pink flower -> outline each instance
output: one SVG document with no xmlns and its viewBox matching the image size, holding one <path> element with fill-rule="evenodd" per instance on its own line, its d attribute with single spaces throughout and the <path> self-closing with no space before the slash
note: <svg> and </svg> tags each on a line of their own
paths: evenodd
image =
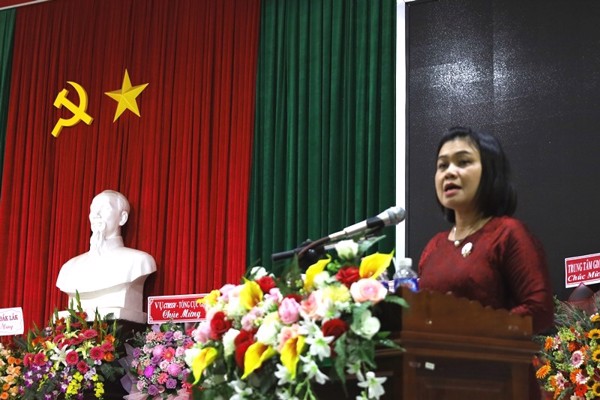
<svg viewBox="0 0 600 400">
<path fill-rule="evenodd" d="M 584 360 L 583 355 L 583 354 L 580 350 L 576 350 L 571 356 L 571 365 L 576 368 L 579 368 L 582 364 Z"/>
<path fill-rule="evenodd" d="M 166 360 L 161 360 L 159 364 L 159 368 L 162 370 L 166 370 L 170 363 L 170 362 Z"/>
<path fill-rule="evenodd" d="M 178 376 L 182 369 L 181 366 L 175 363 L 172 363 L 167 367 L 167 371 L 170 375 L 175 377 Z"/>
<path fill-rule="evenodd" d="M 82 334 L 85 339 L 90 339 L 96 337 L 98 334 L 96 330 L 92 329 L 88 329 L 84 331 L 83 330 Z"/>
<path fill-rule="evenodd" d="M 164 350 L 163 357 L 164 359 L 170 361 L 175 357 L 175 351 L 172 347 L 168 347 Z"/>
<path fill-rule="evenodd" d="M 85 361 L 81 360 L 77 363 L 77 370 L 83 374 L 84 374 L 89 370 L 89 366 L 88 365 Z"/>
<path fill-rule="evenodd" d="M 219 291 L 223 299 L 227 300 L 229 297 L 230 292 L 237 287 L 237 285 L 229 284 L 225 284 Z"/>
<path fill-rule="evenodd" d="M 31 366 L 34 362 L 34 355 L 31 353 L 26 353 L 23 358 L 23 364 L 26 366 Z"/>
<path fill-rule="evenodd" d="M 166 382 L 169 377 L 167 373 L 161 372 L 156 379 L 158 383 L 163 384 Z"/>
<path fill-rule="evenodd" d="M 36 365 L 40 365 L 38 366 L 45 364 L 47 359 L 44 353 L 38 353 L 34 355 L 33 362 Z"/>
<path fill-rule="evenodd" d="M 111 352 L 115 351 L 114 347 L 113 343 L 112 343 L 109 341 L 105 341 L 101 346 L 102 351 L 106 353 Z"/>
<path fill-rule="evenodd" d="M 279 342 L 278 351 L 280 351 L 288 340 L 299 336 L 299 328 L 297 324 L 295 324 L 291 326 L 284 326 L 281 330 L 279 337 Z"/>
<path fill-rule="evenodd" d="M 255 328 L 254 324 L 257 319 L 263 316 L 263 311 L 258 308 L 252 308 L 247 314 L 243 316 L 241 322 L 243 331 L 244 330 L 250 331 Z"/>
<path fill-rule="evenodd" d="M 147 386 L 146 382 L 143 380 L 141 379 L 137 381 L 136 386 L 137 388 L 140 392 L 144 390 Z"/>
<path fill-rule="evenodd" d="M 200 324 L 197 329 L 195 329 L 192 333 L 193 336 L 195 341 L 199 343 L 205 343 L 210 339 L 210 335 L 211 329 L 209 322 L 205 321 Z"/>
<path fill-rule="evenodd" d="M 74 365 L 78 363 L 79 359 L 79 357 L 76 351 L 74 350 L 70 350 L 72 351 L 67 352 L 65 358 L 66 363 L 69 365 Z"/>
<path fill-rule="evenodd" d="M 383 285 L 378 281 L 374 279 L 366 278 L 367 279 L 362 279 L 356 282 L 351 285 L 350 292 L 353 298 L 356 302 L 361 303 L 366 301 L 370 301 L 375 304 L 384 299 L 387 293 L 387 291 Z"/>
<path fill-rule="evenodd" d="M 279 316 L 281 320 L 284 324 L 291 324 L 298 321 L 299 317 L 299 312 L 300 304 L 293 298 L 284 298 L 280 305 L 278 310 Z"/>
<path fill-rule="evenodd" d="M 98 361 L 102 360 L 104 356 L 104 352 L 100 346 L 96 346 L 96 347 L 91 348 L 89 354 L 92 359 L 96 361 Z"/>
<path fill-rule="evenodd" d="M 312 319 L 318 319 L 318 313 L 319 306 L 321 302 L 321 291 L 313 291 L 309 296 L 309 297 L 301 302 L 301 310 L 303 314 Z"/>
<path fill-rule="evenodd" d="M 153 356 L 157 357 L 161 357 L 163 355 L 164 351 L 164 346 L 162 345 L 158 345 L 154 347 L 153 352 L 152 351 Z"/>
<path fill-rule="evenodd" d="M 65 338 L 64 334 L 58 334 L 58 335 L 54 337 L 53 341 L 54 343 L 59 345 L 60 346 L 64 342 Z"/>
</svg>

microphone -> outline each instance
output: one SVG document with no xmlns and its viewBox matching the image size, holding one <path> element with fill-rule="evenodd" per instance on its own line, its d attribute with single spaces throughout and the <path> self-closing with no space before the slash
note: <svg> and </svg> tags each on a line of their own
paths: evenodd
<svg viewBox="0 0 600 400">
<path fill-rule="evenodd" d="M 329 235 L 328 237 L 329 241 L 337 241 L 358 235 L 372 229 L 374 231 L 387 226 L 396 225 L 405 219 L 406 213 L 404 209 L 398 206 L 394 206 L 387 209 L 376 216 L 357 223 L 347 227 L 340 231 Z"/>
</svg>

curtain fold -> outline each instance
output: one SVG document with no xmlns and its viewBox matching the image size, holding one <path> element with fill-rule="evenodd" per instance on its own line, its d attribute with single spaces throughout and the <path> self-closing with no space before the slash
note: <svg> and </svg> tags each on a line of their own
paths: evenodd
<svg viewBox="0 0 600 400">
<path fill-rule="evenodd" d="M 89 205 L 94 195 L 105 189 L 119 190 L 127 197 L 133 209 L 123 231 L 125 245 L 148 252 L 157 260 L 158 271 L 147 280 L 145 295 L 202 293 L 228 282 L 237 282 L 246 268 L 246 221 L 252 145 L 260 8 L 259 0 L 181 0 L 173 3 L 160 0 L 64 0 L 20 8 L 16 14 L 10 100 L 6 133 L 6 155 L 0 203 L 0 268 L 6 272 L 0 293 L 0 307 L 23 306 L 26 323 L 43 324 L 54 309 L 66 307 L 66 297 L 54 285 L 62 263 L 89 249 Z M 59 118 L 71 118 L 72 112 L 52 106 L 57 94 L 64 88 L 69 90 L 68 99 L 79 105 L 78 95 L 66 81 L 76 82 L 86 90 L 89 99 L 88 112 L 94 119 L 90 126 L 82 122 L 63 130 L 56 139 L 50 133 Z M 149 83 L 136 100 L 141 116 L 127 110 L 114 122 L 117 103 L 104 93 L 121 89 L 126 69 L 133 86 Z"/>
<path fill-rule="evenodd" d="M 314 240 L 378 213 L 395 204 L 395 92 L 396 4 L 395 0 L 264 0 L 261 7 L 261 22 L 251 196 L 249 211 L 248 261 L 271 267 L 271 253 L 294 248 L 307 239 Z M 390 252 L 394 245 L 394 231 L 388 228 L 385 240 L 380 243 L 380 250 Z"/>
<path fill-rule="evenodd" d="M 8 111 L 10 88 L 10 82 L 12 62 L 12 54 L 15 14 L 15 10 L 0 11 L 0 185 L 2 180 L 2 169 L 4 156 L 6 136 L 6 126 Z"/>
</svg>

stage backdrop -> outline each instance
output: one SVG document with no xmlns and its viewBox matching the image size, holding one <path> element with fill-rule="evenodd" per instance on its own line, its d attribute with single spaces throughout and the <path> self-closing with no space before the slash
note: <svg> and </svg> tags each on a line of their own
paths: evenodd
<svg viewBox="0 0 600 400">
<path fill-rule="evenodd" d="M 600 2 L 593 0 L 537 0 L 523 1 L 501 0 L 440 0 L 410 2 L 407 7 L 408 41 L 408 122 L 408 144 L 410 164 L 408 195 L 410 215 L 407 247 L 413 258 L 418 258 L 426 242 L 436 231 L 449 228 L 436 204 L 433 184 L 435 150 L 440 136 L 451 125 L 467 125 L 499 135 L 512 164 L 519 200 L 516 216 L 522 219 L 541 240 L 546 250 L 554 291 L 560 298 L 566 298 L 571 290 L 564 287 L 564 258 L 600 252 L 597 230 L 600 224 L 597 150 L 600 146 Z"/>
<path fill-rule="evenodd" d="M 66 306 L 66 296 L 53 286 L 62 263 L 89 248 L 88 208 L 94 195 L 107 188 L 122 191 L 134 207 L 123 233 L 126 244 L 154 255 L 159 271 L 147 281 L 146 295 L 205 292 L 228 282 L 238 283 L 248 264 L 257 260 L 270 267 L 270 254 L 290 248 L 309 237 L 315 239 L 366 218 L 394 205 L 395 0 L 237 0 L 177 1 L 149 0 L 55 0 L 0 13 L 3 36 L 0 119 L 8 115 L 8 122 L 0 127 L 0 144 L 6 142 L 0 210 L 0 307 L 24 306 L 26 323 L 42 324 L 54 308 Z M 69 81 L 84 87 L 89 99 L 88 114 L 94 119 L 89 127 L 83 122 L 63 129 L 57 139 L 50 134 L 59 118 L 71 118 L 72 112 L 52 106 L 58 93 L 67 88 L 69 101 L 80 104 L 75 87 Z M 127 109 L 115 119 L 117 102 L 104 93 L 122 90 L 126 69 L 132 86 L 149 84 L 135 97 L 140 116 Z M 383 250 L 390 252 L 395 239 L 391 227 Z M 247 235 L 247 217 L 252 227 Z"/>
<path fill-rule="evenodd" d="M 23 306 L 27 324 L 43 324 L 54 307 L 66 307 L 66 298 L 54 285 L 60 266 L 72 257 L 89 249 L 89 205 L 94 195 L 107 188 L 125 193 L 133 207 L 124 231 L 125 244 L 154 255 L 159 269 L 147 282 L 148 294 L 202 293 L 228 281 L 238 280 L 245 270 L 246 215 L 251 156 L 260 8 L 259 0 L 171 1 L 131 0 L 61 0 L 17 8 L 14 26 L 14 45 L 0 211 L 2 269 L 0 307 Z M 60 117 L 69 119 L 74 113 L 52 106 L 60 90 L 68 89 L 67 99 L 80 106 L 79 96 L 68 80 L 82 86 L 89 98 L 87 113 L 94 118 L 90 126 L 83 122 L 64 128 L 57 138 L 50 134 Z M 115 121 L 117 102 L 104 93 L 123 89 L 126 70 L 132 86 L 148 84 L 135 100 L 141 116 L 126 109 Z"/>
</svg>

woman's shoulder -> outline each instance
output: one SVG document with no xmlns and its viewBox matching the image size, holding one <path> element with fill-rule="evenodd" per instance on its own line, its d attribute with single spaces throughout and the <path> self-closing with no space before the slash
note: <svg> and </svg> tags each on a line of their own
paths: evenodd
<svg viewBox="0 0 600 400">
<path fill-rule="evenodd" d="M 493 218 L 490 222 L 493 228 L 496 229 L 503 230 L 511 232 L 528 232 L 529 230 L 525 224 L 520 220 L 514 217 L 508 216 L 501 216 Z"/>
<path fill-rule="evenodd" d="M 426 244 L 423 250 L 424 254 L 428 253 L 434 249 L 438 248 L 441 244 L 449 240 L 448 239 L 449 230 L 445 230 L 447 231 L 442 231 L 437 233 L 432 237 L 430 239 Z"/>
<path fill-rule="evenodd" d="M 526 224 L 522 221 L 516 218 L 509 216 L 500 216 L 492 219 L 491 224 L 492 230 L 500 237 L 515 241 L 525 241 L 529 242 L 532 241 L 539 245 L 539 241 Z"/>
</svg>

